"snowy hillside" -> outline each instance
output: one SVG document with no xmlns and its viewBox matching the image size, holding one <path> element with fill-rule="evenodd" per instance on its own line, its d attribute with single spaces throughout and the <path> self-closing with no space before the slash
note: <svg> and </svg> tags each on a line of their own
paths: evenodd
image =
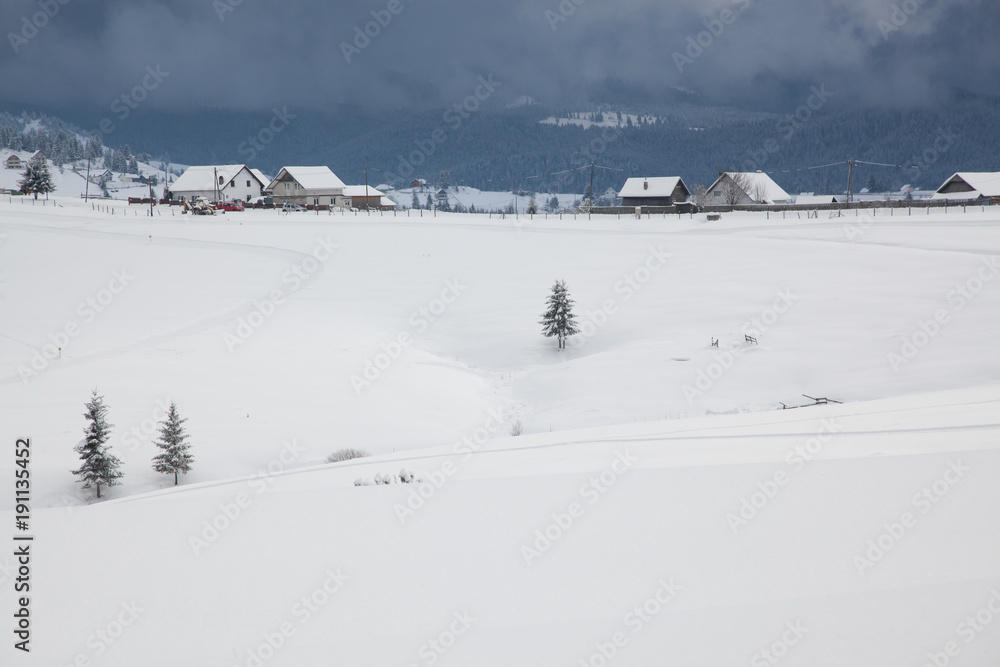
<svg viewBox="0 0 1000 667">
<path fill-rule="evenodd" d="M 419 665 L 917 665 L 941 663 L 989 667 L 1000 663 L 1000 351 L 1000 210 L 812 219 L 746 214 L 642 219 L 453 215 L 244 212 L 199 218 L 112 202 L 96 205 L 74 196 L 0 203 L 0 416 L 6 442 L 31 437 L 34 523 L 33 654 L 2 648 L 4 664 L 144 666 Z M 125 481 L 98 504 L 74 482 L 84 403 L 95 387 L 107 398 L 114 453 L 124 461 Z M 187 419 L 197 464 L 178 489 L 149 467 L 157 425 L 172 400 Z M 556 279 L 567 281 L 583 331 L 560 353 L 537 323 Z M 424 481 L 414 485 L 354 486 L 405 469 Z M 368 449 L 372 458 L 329 466 L 325 456 L 346 446 Z M 13 492 L 0 493 L 0 524 L 14 526 Z M 14 559 L 0 555 L 0 585 L 11 591 Z M 13 458 L 0 458 L 0 479 L 13 480 Z M 0 614 L 11 620 L 15 602 L 4 594 Z M 844 402 L 782 410 L 814 403 L 802 394 Z"/>
</svg>

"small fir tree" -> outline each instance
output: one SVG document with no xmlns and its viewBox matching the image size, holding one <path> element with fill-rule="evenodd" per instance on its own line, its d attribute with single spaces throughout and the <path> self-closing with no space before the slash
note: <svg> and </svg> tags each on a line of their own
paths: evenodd
<svg viewBox="0 0 1000 667">
<path fill-rule="evenodd" d="M 190 472 L 194 459 L 190 452 L 190 446 L 183 425 L 188 420 L 180 418 L 175 404 L 171 403 L 165 420 L 161 422 L 160 439 L 154 443 L 162 452 L 153 458 L 153 467 L 156 472 L 164 474 L 173 474 L 175 486 L 179 484 L 179 474 Z"/>
<path fill-rule="evenodd" d="M 118 458 L 111 454 L 107 445 L 113 426 L 106 421 L 107 411 L 102 398 L 95 389 L 90 400 L 86 405 L 84 416 L 89 424 L 84 428 L 85 438 L 74 450 L 79 453 L 83 463 L 79 469 L 71 472 L 79 477 L 84 489 L 96 487 L 97 498 L 101 498 L 101 487 L 119 485 L 123 474 L 120 470 L 121 462 Z"/>
<path fill-rule="evenodd" d="M 566 345 L 565 341 L 570 336 L 580 332 L 577 327 L 576 318 L 572 311 L 572 306 L 575 302 L 570 297 L 565 281 L 559 280 L 554 285 L 551 293 L 547 300 L 548 308 L 540 322 L 543 326 L 543 332 L 546 337 L 558 337 L 558 349 L 565 349 Z"/>
<path fill-rule="evenodd" d="M 18 185 L 19 189 L 26 194 L 33 194 L 36 200 L 39 194 L 45 195 L 54 191 L 55 187 L 53 183 L 51 174 L 46 163 L 43 159 L 36 158 L 29 162 L 23 175 Z"/>
</svg>

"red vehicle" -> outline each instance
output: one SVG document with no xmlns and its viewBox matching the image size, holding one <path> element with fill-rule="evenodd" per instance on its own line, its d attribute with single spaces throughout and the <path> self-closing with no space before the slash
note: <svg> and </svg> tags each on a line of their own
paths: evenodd
<svg viewBox="0 0 1000 667">
<path fill-rule="evenodd" d="M 218 203 L 213 206 L 218 210 L 233 212 L 240 212 L 244 211 L 244 207 L 238 203 L 227 202 L 223 203 Z"/>
</svg>

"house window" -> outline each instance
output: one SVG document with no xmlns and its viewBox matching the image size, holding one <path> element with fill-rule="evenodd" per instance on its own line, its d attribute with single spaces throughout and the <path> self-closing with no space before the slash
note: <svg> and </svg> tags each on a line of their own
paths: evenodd
<svg viewBox="0 0 1000 667">
<path fill-rule="evenodd" d="M 218 180 L 219 180 L 219 184 L 221 187 L 224 183 L 224 177 L 222 177 L 220 176 Z"/>
<path fill-rule="evenodd" d="M 314 204 L 315 206 L 319 206 L 319 198 L 315 198 L 314 200 Z"/>
<path fill-rule="evenodd" d="M 251 182 L 252 181 L 248 180 L 246 182 L 247 187 L 250 188 L 251 186 Z"/>
</svg>

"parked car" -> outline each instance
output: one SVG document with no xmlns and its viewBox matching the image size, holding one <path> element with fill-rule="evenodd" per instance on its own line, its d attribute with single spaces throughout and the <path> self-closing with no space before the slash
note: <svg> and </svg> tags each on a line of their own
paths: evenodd
<svg viewBox="0 0 1000 667">
<path fill-rule="evenodd" d="M 244 207 L 241 204 L 232 202 L 216 203 L 214 207 L 218 210 L 233 212 L 240 212 L 244 211 Z"/>
<path fill-rule="evenodd" d="M 289 203 L 285 203 L 282 208 L 282 212 L 293 212 L 306 211 L 307 209 L 301 205 Z"/>
</svg>

